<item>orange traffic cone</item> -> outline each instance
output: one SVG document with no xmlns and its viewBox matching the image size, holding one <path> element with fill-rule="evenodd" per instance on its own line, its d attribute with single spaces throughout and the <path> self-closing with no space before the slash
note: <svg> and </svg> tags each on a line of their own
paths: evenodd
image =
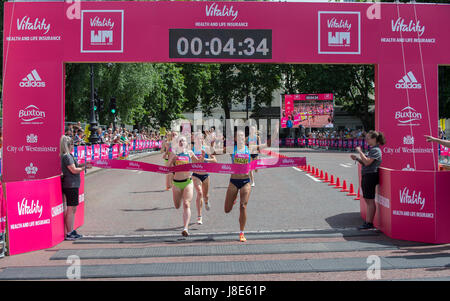
<svg viewBox="0 0 450 301">
<path fill-rule="evenodd" d="M 346 195 L 349 196 L 354 196 L 358 195 L 354 192 L 354 188 L 353 184 L 350 184 L 350 190 L 348 194 Z"/>
<path fill-rule="evenodd" d="M 320 178 L 319 170 L 317 167 L 316 172 L 314 176 L 317 178 Z"/>
<path fill-rule="evenodd" d="M 342 192 L 349 192 L 349 188 L 348 190 L 346 180 L 343 181 L 343 186 L 341 190 L 339 191 Z"/>
<path fill-rule="evenodd" d="M 343 188 L 343 186 L 341 186 L 339 177 L 338 176 L 336 182 L 335 187 L 332 187 L 336 189 Z"/>
<path fill-rule="evenodd" d="M 307 172 L 310 173 L 311 171 L 311 167 L 309 164 L 307 167 Z"/>
<path fill-rule="evenodd" d="M 357 197 L 353 200 L 360 200 L 361 199 L 360 196 L 360 187 L 358 188 Z"/>
<path fill-rule="evenodd" d="M 328 173 L 326 171 L 325 176 L 325 177 L 323 181 L 325 183 L 329 183 L 330 181 L 328 177 Z"/>
<path fill-rule="evenodd" d="M 320 173 L 320 178 L 319 179 L 323 181 L 324 179 L 325 181 L 323 170 L 321 170 Z"/>
<path fill-rule="evenodd" d="M 329 184 L 327 185 L 331 186 L 335 186 L 336 184 L 334 181 L 334 177 L 335 176 L 331 175 L 331 179 Z"/>
</svg>

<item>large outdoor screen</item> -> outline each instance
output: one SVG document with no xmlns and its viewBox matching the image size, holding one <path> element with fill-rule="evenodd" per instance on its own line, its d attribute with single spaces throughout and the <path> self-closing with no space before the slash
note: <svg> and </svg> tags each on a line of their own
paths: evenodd
<svg viewBox="0 0 450 301">
<path fill-rule="evenodd" d="M 281 100 L 281 128 L 298 128 L 302 126 L 306 128 L 333 128 L 334 108 L 334 101 L 333 94 L 330 93 L 326 94 L 290 94 L 282 95 Z"/>
</svg>

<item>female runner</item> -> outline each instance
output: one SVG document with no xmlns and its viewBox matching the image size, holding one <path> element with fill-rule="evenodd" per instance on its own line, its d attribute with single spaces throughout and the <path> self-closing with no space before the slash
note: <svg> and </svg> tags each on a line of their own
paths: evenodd
<svg viewBox="0 0 450 301">
<path fill-rule="evenodd" d="M 193 184 L 191 176 L 192 172 L 189 171 L 173 172 L 173 188 L 172 186 L 174 206 L 178 210 L 183 202 L 183 218 L 184 228 L 181 234 L 185 237 L 189 235 L 188 228 L 191 215 L 190 204 L 193 197 Z M 190 163 L 191 162 L 197 163 L 198 162 L 202 162 L 205 152 L 203 151 L 199 158 L 191 151 L 188 143 L 186 137 L 180 135 L 177 139 L 177 145 L 173 148 L 173 152 L 169 154 L 169 158 L 167 166 L 176 166 Z"/>
<path fill-rule="evenodd" d="M 197 172 L 192 174 L 193 178 L 194 186 L 196 190 L 197 194 L 196 202 L 198 214 L 197 224 L 202 224 L 202 211 L 203 199 L 205 202 L 205 206 L 206 210 L 210 210 L 209 197 L 209 192 L 210 178 L 208 173 Z M 203 151 L 205 154 L 201 162 L 217 162 L 215 157 L 210 150 L 209 146 L 205 146 L 204 136 L 201 132 L 197 132 L 194 136 L 194 140 L 193 153 L 197 156 L 201 156 Z"/>
<path fill-rule="evenodd" d="M 250 178 L 248 173 L 244 174 L 232 174 L 230 177 L 230 182 L 227 191 L 225 201 L 225 213 L 229 213 L 232 209 L 239 191 L 240 193 L 240 214 L 239 219 L 240 229 L 239 240 L 244 243 L 246 240 L 244 233 L 247 217 L 247 206 L 251 191 Z M 235 144 L 233 154 L 231 155 L 233 164 L 250 164 L 251 159 L 249 150 L 245 143 L 246 139 L 244 130 L 237 130 L 235 133 L 235 139 L 237 143 Z"/>
</svg>

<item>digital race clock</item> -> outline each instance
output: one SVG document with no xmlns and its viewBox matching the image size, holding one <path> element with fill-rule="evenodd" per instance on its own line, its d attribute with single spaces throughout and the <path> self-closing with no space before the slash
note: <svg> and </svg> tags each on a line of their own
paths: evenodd
<svg viewBox="0 0 450 301">
<path fill-rule="evenodd" d="M 209 58 L 252 59 L 272 59 L 272 30 L 234 29 L 169 29 L 169 58 Z"/>
</svg>

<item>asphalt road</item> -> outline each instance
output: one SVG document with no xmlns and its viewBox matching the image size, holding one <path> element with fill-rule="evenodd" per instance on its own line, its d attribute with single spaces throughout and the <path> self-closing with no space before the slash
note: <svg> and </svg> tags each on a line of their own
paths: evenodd
<svg viewBox="0 0 450 301">
<path fill-rule="evenodd" d="M 123 170 L 104 170 L 87 175 L 85 187 L 85 223 L 78 231 L 88 235 L 139 235 L 172 234 L 180 233 L 182 222 L 182 209 L 174 209 L 171 191 L 164 191 L 165 178 L 162 174 Z M 248 220 L 247 231 L 269 231 L 295 229 L 323 229 L 349 227 L 355 227 L 362 223 L 359 213 L 359 202 L 326 184 L 317 181 L 296 168 L 275 168 L 257 171 L 256 176 L 256 185 L 252 190 L 248 208 Z M 203 225 L 192 225 L 191 233 L 210 233 L 235 232 L 239 230 L 238 218 L 240 209 L 237 204 L 230 214 L 224 214 L 224 199 L 229 180 L 229 175 L 211 174 L 210 201 L 212 207 L 210 211 L 203 210 Z M 357 186 L 357 169 L 347 153 L 329 153 L 281 150 L 284 155 L 306 157 L 308 163 L 344 180 Z M 142 158 L 142 161 L 155 164 L 163 164 L 160 154 Z M 192 215 L 191 222 L 195 224 L 197 213 L 195 198 L 191 204 Z M 227 154 L 219 157 L 220 162 L 230 162 Z"/>
</svg>

